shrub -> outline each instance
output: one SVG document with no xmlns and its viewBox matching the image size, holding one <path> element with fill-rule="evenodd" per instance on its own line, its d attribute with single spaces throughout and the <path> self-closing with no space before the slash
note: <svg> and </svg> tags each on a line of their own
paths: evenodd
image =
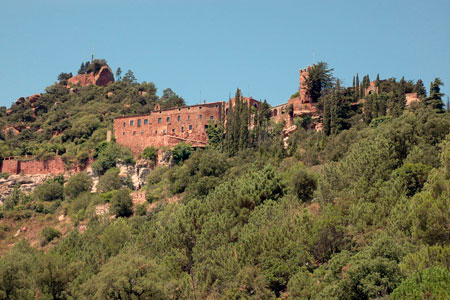
<svg viewBox="0 0 450 300">
<path fill-rule="evenodd" d="M 79 195 L 84 192 L 89 192 L 91 189 L 93 184 L 92 180 L 86 173 L 82 172 L 81 172 L 70 177 L 65 187 L 64 188 L 64 194 L 67 198 L 72 199 L 76 198 Z"/>
<path fill-rule="evenodd" d="M 176 163 L 181 162 L 189 158 L 189 157 L 193 151 L 193 149 L 191 145 L 183 142 L 183 143 L 178 144 L 177 146 L 173 148 L 172 153 L 173 158 L 175 162 Z"/>
<path fill-rule="evenodd" d="M 34 192 L 34 196 L 37 200 L 42 201 L 54 201 L 63 198 L 63 194 L 64 190 L 63 185 L 57 182 L 45 182 L 44 184 L 40 185 L 36 188 Z"/>
<path fill-rule="evenodd" d="M 52 227 L 45 227 L 41 232 L 40 237 L 41 235 L 40 244 L 42 246 L 44 246 L 56 238 L 59 238 L 61 235 L 61 233 L 56 229 Z"/>
<path fill-rule="evenodd" d="M 111 204 L 110 208 L 111 212 L 117 216 L 118 217 L 128 217 L 132 215 L 132 206 L 133 204 L 128 189 L 122 189 L 117 191 L 112 195 L 111 200 Z"/>
<path fill-rule="evenodd" d="M 97 190 L 101 192 L 106 192 L 114 190 L 120 189 L 121 185 L 121 183 L 119 175 L 119 169 L 115 168 L 112 168 L 105 172 L 105 174 L 100 177 L 98 185 Z"/>
<path fill-rule="evenodd" d="M 143 157 L 141 158 L 147 159 L 153 161 L 155 161 L 157 159 L 158 155 L 158 150 L 154 147 L 150 146 L 152 147 L 146 147 L 143 151 L 141 156 Z"/>
</svg>

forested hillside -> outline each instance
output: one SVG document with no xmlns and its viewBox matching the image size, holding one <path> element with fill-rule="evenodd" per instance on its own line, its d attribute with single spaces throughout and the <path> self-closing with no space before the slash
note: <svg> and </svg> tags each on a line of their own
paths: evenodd
<svg viewBox="0 0 450 300">
<path fill-rule="evenodd" d="M 142 82 L 138 83 L 132 71 L 128 71 L 122 78 L 120 68 L 116 73 L 116 81 L 106 87 L 94 85 L 67 87 L 67 81 L 72 77 L 72 73 L 61 73 L 58 77 L 58 81 L 47 87 L 35 103 L 29 101 L 15 102 L 8 111 L 5 107 L 0 108 L 0 153 L 2 157 L 12 156 L 33 155 L 43 159 L 59 154 L 67 161 L 77 161 L 81 163 L 86 161 L 90 152 L 101 142 L 105 140 L 107 129 L 112 129 L 112 122 L 115 117 L 125 115 L 143 114 L 152 111 L 157 102 L 164 108 L 183 106 L 185 101 L 169 88 L 163 90 L 161 98 L 156 95 L 157 89 L 153 83 Z M 82 64 L 78 73 L 94 72 L 107 62 L 103 60 L 94 60 L 93 64 L 88 62 Z"/>
<path fill-rule="evenodd" d="M 193 150 L 189 145 L 181 144 L 172 150 L 174 165 L 158 165 L 149 173 L 144 188 L 146 203 L 133 205 L 128 182 L 120 178 L 115 163 L 121 149 L 113 142 L 105 143 L 105 133 L 115 115 L 147 112 L 158 101 L 169 106 L 181 105 L 182 99 L 172 94 L 158 98 L 153 84 L 120 80 L 104 88 L 93 86 L 81 88 L 79 93 L 71 93 L 60 84 L 51 85 L 41 97 L 42 112 L 31 117 L 27 107 L 12 107 L 13 113 L 0 119 L 3 124 L 18 124 L 34 126 L 2 141 L 2 155 L 53 152 L 80 158 L 82 152 L 89 152 L 103 163 L 97 193 L 91 193 L 92 179 L 82 172 L 65 181 L 60 177 L 53 178 L 26 196 L 17 189 L 5 202 L 2 208 L 3 221 L 14 219 L 20 223 L 32 218 L 43 220 L 63 214 L 72 222 L 74 228 L 63 234 L 51 226 L 41 232 L 39 247 L 33 247 L 25 240 L 16 243 L 0 258 L 0 299 L 449 299 L 450 294 L 450 114 L 444 108 L 439 87 L 443 83 L 436 79 L 427 94 L 421 82 L 390 79 L 382 81 L 377 78 L 379 93 L 369 95 L 362 101 L 361 91 L 370 81 L 368 77 L 348 88 L 342 87 L 326 64 L 322 64 L 309 87 L 315 94 L 323 115 L 324 131 L 307 130 L 310 119 L 306 116 L 295 120 L 298 128 L 285 143 L 281 134 L 283 124 L 273 124 L 267 111 L 253 112 L 257 124 L 249 129 L 250 112 L 240 102 L 229 116 L 226 133 L 219 127 L 209 129 L 210 143 L 206 149 Z M 404 95 L 411 92 L 418 92 L 421 101 L 407 107 Z M 96 207 L 109 205 L 109 214 L 97 214 Z M 153 160 L 156 154 L 149 149 L 142 157 Z M 2 223 L 0 234 L 6 235 L 8 228 Z"/>
</svg>

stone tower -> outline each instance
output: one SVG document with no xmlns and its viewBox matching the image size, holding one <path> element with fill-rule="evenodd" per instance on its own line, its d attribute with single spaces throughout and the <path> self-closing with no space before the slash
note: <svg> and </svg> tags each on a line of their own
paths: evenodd
<svg viewBox="0 0 450 300">
<path fill-rule="evenodd" d="M 300 70 L 299 87 L 299 93 L 300 101 L 302 104 L 307 103 L 311 103 L 311 98 L 308 96 L 307 91 L 306 80 L 308 79 L 309 75 L 309 71 L 311 68 L 311 66 L 307 66 L 307 68 L 303 69 Z"/>
</svg>

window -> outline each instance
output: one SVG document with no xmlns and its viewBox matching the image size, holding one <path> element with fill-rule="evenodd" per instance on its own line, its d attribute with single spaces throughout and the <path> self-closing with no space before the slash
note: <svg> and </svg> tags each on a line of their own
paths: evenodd
<svg viewBox="0 0 450 300">
<path fill-rule="evenodd" d="M 202 115 L 200 113 L 199 118 L 202 119 Z"/>
<path fill-rule="evenodd" d="M 192 125 L 189 125 L 189 130 L 192 130 Z"/>
<path fill-rule="evenodd" d="M 158 131 L 156 129 L 155 131 L 155 135 L 157 135 Z"/>
<path fill-rule="evenodd" d="M 147 125 L 148 123 L 148 119 L 144 119 L 144 125 Z"/>
<path fill-rule="evenodd" d="M 181 119 L 180 115 L 179 117 L 178 115 L 177 120 L 180 121 Z"/>
<path fill-rule="evenodd" d="M 165 128 L 163 131 L 163 134 L 167 133 L 166 132 Z"/>
<path fill-rule="evenodd" d="M 137 127 L 140 127 L 141 125 L 141 119 L 138 119 L 137 122 Z"/>
<path fill-rule="evenodd" d="M 190 115 L 188 115 L 188 120 L 190 120 Z"/>
<path fill-rule="evenodd" d="M 130 126 L 134 126 L 134 121 L 132 121 L 134 120 L 130 121 Z"/>
<path fill-rule="evenodd" d="M 184 132 L 184 127 L 181 127 L 181 132 Z"/>
<path fill-rule="evenodd" d="M 172 129 L 172 133 L 175 133 L 175 129 Z"/>
<path fill-rule="evenodd" d="M 214 120 L 214 116 L 210 116 L 210 120 Z"/>
<path fill-rule="evenodd" d="M 124 132 L 121 134 L 125 135 L 127 133 Z"/>
<path fill-rule="evenodd" d="M 160 118 L 158 118 L 158 123 L 161 123 L 162 121 L 162 119 Z"/>
<path fill-rule="evenodd" d="M 141 133 L 142 136 L 144 134 L 144 130 L 142 130 Z"/>
<path fill-rule="evenodd" d="M 170 117 L 167 117 L 166 121 L 169 122 L 170 122 Z"/>
<path fill-rule="evenodd" d="M 199 106 L 199 109 L 202 109 L 202 106 Z"/>
<path fill-rule="evenodd" d="M 208 127 L 208 125 L 205 125 L 205 129 L 209 128 Z"/>
<path fill-rule="evenodd" d="M 133 135 L 135 136 L 136 135 L 136 131 L 133 131 Z"/>
<path fill-rule="evenodd" d="M 126 122 L 123 122 L 123 127 L 125 127 L 126 126 Z"/>
</svg>

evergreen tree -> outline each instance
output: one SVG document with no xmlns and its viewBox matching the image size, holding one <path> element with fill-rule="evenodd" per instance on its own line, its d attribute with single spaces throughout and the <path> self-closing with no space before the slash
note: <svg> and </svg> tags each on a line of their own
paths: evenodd
<svg viewBox="0 0 450 300">
<path fill-rule="evenodd" d="M 240 123 L 239 144 L 239 149 L 242 150 L 248 148 L 249 132 L 248 128 L 249 126 L 249 106 L 246 102 L 242 102 L 240 118 Z"/>
<path fill-rule="evenodd" d="M 116 80 L 119 81 L 121 80 L 121 77 L 122 71 L 120 67 L 118 67 L 116 71 Z"/>
<path fill-rule="evenodd" d="M 312 102 L 317 102 L 321 96 L 327 93 L 327 91 L 331 90 L 334 84 L 335 80 L 332 73 L 334 69 L 330 68 L 326 62 L 319 62 L 310 68 L 308 72 L 308 76 L 306 79 L 307 93 L 311 99 Z"/>
<path fill-rule="evenodd" d="M 125 74 L 122 80 L 123 81 L 130 83 L 136 83 L 137 80 L 135 76 L 134 75 L 133 71 L 129 70 L 125 73 Z"/>
<path fill-rule="evenodd" d="M 356 87 L 356 91 L 357 99 L 361 98 L 360 89 L 359 75 L 357 72 L 356 79 L 356 83 L 355 81 Z"/>
<path fill-rule="evenodd" d="M 86 70 L 85 64 L 86 63 L 82 62 L 78 71 L 78 74 L 85 74 Z"/>
<path fill-rule="evenodd" d="M 415 85 L 414 86 L 414 92 L 418 94 L 416 95 L 421 98 L 426 97 L 427 92 L 423 82 L 421 79 L 418 79 Z"/>
<path fill-rule="evenodd" d="M 435 78 L 435 79 L 430 85 L 430 96 L 425 100 L 425 104 L 429 107 L 436 110 L 441 111 L 443 110 L 443 106 L 442 97 L 444 94 L 440 92 L 440 86 L 444 85 L 440 78 Z"/>
</svg>

